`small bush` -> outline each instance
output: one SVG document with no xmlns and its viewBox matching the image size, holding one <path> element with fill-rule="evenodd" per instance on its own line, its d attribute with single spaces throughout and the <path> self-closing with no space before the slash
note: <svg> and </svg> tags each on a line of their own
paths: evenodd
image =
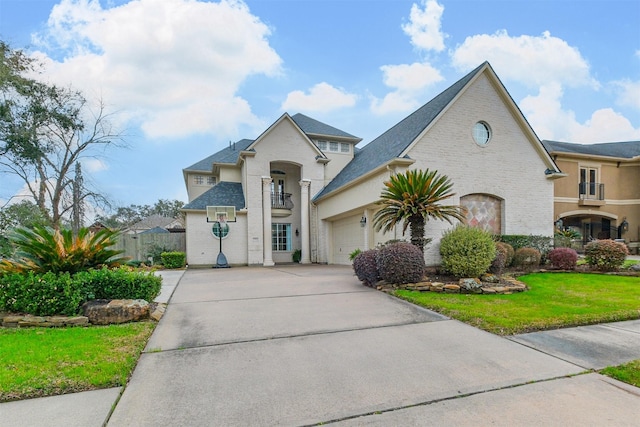
<svg viewBox="0 0 640 427">
<path fill-rule="evenodd" d="M 63 315 L 73 316 L 79 314 L 80 306 L 87 298 L 86 291 L 81 284 L 73 280 L 69 273 L 55 273 L 49 272 L 41 274 L 30 272 L 0 275 L 0 311 L 26 313 L 38 316 Z"/>
<path fill-rule="evenodd" d="M 507 250 L 505 246 L 498 246 L 496 243 L 496 255 L 489 269 L 492 273 L 500 275 L 503 271 L 506 266 L 507 258 Z"/>
<path fill-rule="evenodd" d="M 425 265 L 422 251 L 417 247 L 410 243 L 396 243 L 386 246 L 377 252 L 376 257 L 377 268 L 382 279 L 389 283 L 398 284 L 415 283 L 421 281 L 424 275 Z"/>
<path fill-rule="evenodd" d="M 541 255 L 541 261 L 545 261 L 549 251 L 553 249 L 554 240 L 551 236 L 531 235 L 501 235 L 497 236 L 497 240 L 511 245 L 514 250 L 521 248 L 533 248 L 538 250 Z"/>
<path fill-rule="evenodd" d="M 503 242 L 498 241 L 498 242 L 494 243 L 496 244 L 496 250 L 499 251 L 504 251 L 506 255 L 505 262 L 505 267 L 508 267 L 512 265 L 513 261 L 514 253 L 515 253 L 514 249 L 510 244 Z"/>
<path fill-rule="evenodd" d="M 153 301 L 160 291 L 161 287 L 162 278 L 150 272 L 133 271 L 125 267 L 115 269 L 109 269 L 105 268 L 98 270 L 94 270 L 79 273 L 73 278 L 80 282 L 86 291 L 90 299 L 143 299 L 149 302 Z"/>
<path fill-rule="evenodd" d="M 353 261 L 353 265 L 354 271 L 359 280 L 367 286 L 373 287 L 381 278 L 377 267 L 376 258 L 377 250 L 367 250 L 362 252 L 355 257 Z"/>
<path fill-rule="evenodd" d="M 457 227 L 444 233 L 440 243 L 440 253 L 442 256 L 442 267 L 450 273 L 458 277 L 478 277 L 487 271 L 495 257 L 496 249 L 491 234 L 480 229 L 464 226 L 457 226 Z"/>
<path fill-rule="evenodd" d="M 623 265 L 627 255 L 628 255 L 628 250 L 625 244 L 611 240 L 599 240 L 588 243 L 585 248 L 585 259 L 590 266 L 601 271 L 612 271 Z"/>
<path fill-rule="evenodd" d="M 573 249 L 565 247 L 561 247 L 551 250 L 548 255 L 548 258 L 552 266 L 555 268 L 566 270 L 575 270 L 578 257 L 577 252 Z"/>
<path fill-rule="evenodd" d="M 162 264 L 163 264 L 165 268 L 171 269 L 178 268 L 183 268 L 185 265 L 186 256 L 184 252 L 178 252 L 174 251 L 172 252 L 163 252 L 161 255 Z"/>
<path fill-rule="evenodd" d="M 359 255 L 362 251 L 362 250 L 358 248 L 354 250 L 349 254 L 349 260 L 353 262 L 353 261 L 357 255 Z"/>
<path fill-rule="evenodd" d="M 541 258 L 541 254 L 539 250 L 532 248 L 524 247 L 526 248 L 520 248 L 515 251 L 513 263 L 516 267 L 524 268 L 525 270 L 529 270 L 535 267 L 540 265 Z"/>
</svg>

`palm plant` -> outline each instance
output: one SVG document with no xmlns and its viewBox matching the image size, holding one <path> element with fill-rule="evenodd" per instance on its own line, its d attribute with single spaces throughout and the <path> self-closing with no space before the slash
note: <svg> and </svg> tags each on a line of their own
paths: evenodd
<svg viewBox="0 0 640 427">
<path fill-rule="evenodd" d="M 98 268 L 102 266 L 115 266 L 125 262 L 128 258 L 116 257 L 124 251 L 110 249 L 116 242 L 118 232 L 104 229 L 95 233 L 86 228 L 81 228 L 76 237 L 71 230 L 57 230 L 39 225 L 35 225 L 32 229 L 18 229 L 14 231 L 11 241 L 16 250 L 12 259 L 0 261 L 0 271 L 11 272 L 23 272 L 27 271 L 40 272 L 68 272 L 72 274 L 92 268 Z"/>
<path fill-rule="evenodd" d="M 386 232 L 392 230 L 399 222 L 403 224 L 403 235 L 410 227 L 411 242 L 423 252 L 427 241 L 424 237 L 425 223 L 430 219 L 445 220 L 451 224 L 453 219 L 464 221 L 464 210 L 461 206 L 447 205 L 442 205 L 441 202 L 456 195 L 450 191 L 453 185 L 446 175 L 438 175 L 438 171 L 423 170 L 409 170 L 404 173 L 392 175 L 389 180 L 384 183 L 385 187 L 377 204 L 383 207 L 374 214 L 373 222 L 376 230 Z"/>
</svg>

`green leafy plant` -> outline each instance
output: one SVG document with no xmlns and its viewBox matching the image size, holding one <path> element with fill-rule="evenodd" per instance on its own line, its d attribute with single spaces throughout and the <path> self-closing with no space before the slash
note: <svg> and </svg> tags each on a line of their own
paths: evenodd
<svg viewBox="0 0 640 427">
<path fill-rule="evenodd" d="M 106 267 L 102 268 L 78 273 L 73 278 L 77 285 L 89 295 L 89 299 L 143 299 L 149 302 L 153 301 L 159 293 L 161 288 L 162 278 L 156 275 L 152 272 L 144 272 L 133 270 L 127 267 L 122 267 L 110 269 Z"/>
<path fill-rule="evenodd" d="M 186 260 L 186 254 L 183 252 L 173 251 L 171 252 L 163 252 L 161 255 L 162 263 L 164 267 L 169 269 L 180 268 L 184 268 Z"/>
<path fill-rule="evenodd" d="M 423 170 L 409 170 L 404 173 L 392 175 L 389 180 L 384 183 L 385 187 L 377 204 L 383 207 L 375 213 L 373 221 L 376 231 L 388 232 L 401 222 L 403 234 L 410 228 L 411 242 L 423 252 L 427 242 L 424 236 L 425 223 L 430 219 L 444 220 L 452 224 L 454 219 L 464 221 L 463 209 L 459 206 L 440 204 L 445 200 L 452 197 L 456 194 L 451 191 L 453 185 L 448 177 L 427 169 Z"/>
<path fill-rule="evenodd" d="M 442 257 L 442 267 L 447 271 L 457 277 L 477 277 L 486 272 L 495 258 L 496 250 L 491 234 L 478 228 L 463 226 L 458 226 L 453 229 L 445 232 L 440 243 L 440 253 Z"/>
<path fill-rule="evenodd" d="M 353 262 L 353 261 L 357 255 L 359 255 L 362 251 L 362 250 L 358 248 L 354 250 L 349 254 L 349 260 Z"/>
<path fill-rule="evenodd" d="M 588 243 L 585 248 L 585 259 L 590 266 L 598 270 L 605 271 L 612 271 L 622 266 L 628 254 L 628 250 L 625 244 L 611 240 L 599 240 Z"/>
<path fill-rule="evenodd" d="M 16 250 L 12 258 L 0 261 L 0 271 L 11 272 L 68 272 L 72 274 L 81 271 L 103 266 L 116 266 L 126 262 L 127 258 L 117 258 L 123 251 L 110 249 L 116 242 L 118 232 L 104 229 L 94 233 L 87 228 L 81 228 L 75 237 L 71 230 L 58 230 L 36 224 L 32 229 L 17 229 L 11 236 L 11 241 Z"/>
<path fill-rule="evenodd" d="M 296 249 L 292 254 L 292 261 L 296 263 L 299 263 L 301 259 L 301 255 L 302 255 L 301 249 Z"/>
<path fill-rule="evenodd" d="M 425 266 L 423 253 L 413 244 L 401 242 L 389 245 L 376 252 L 376 261 L 377 269 L 382 279 L 389 283 L 397 284 L 414 283 L 421 281 L 424 275 Z"/>
</svg>

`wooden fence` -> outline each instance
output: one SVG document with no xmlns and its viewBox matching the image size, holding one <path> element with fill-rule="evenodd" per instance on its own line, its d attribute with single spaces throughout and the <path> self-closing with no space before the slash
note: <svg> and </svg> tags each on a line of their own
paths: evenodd
<svg viewBox="0 0 640 427">
<path fill-rule="evenodd" d="M 144 233 L 142 234 L 121 234 L 117 243 L 114 248 L 118 250 L 124 250 L 123 256 L 131 257 L 132 260 L 138 260 L 146 263 L 149 262 L 149 257 L 153 257 L 152 263 L 160 262 L 159 257 L 161 252 L 173 251 L 186 252 L 186 237 L 185 233 Z"/>
</svg>

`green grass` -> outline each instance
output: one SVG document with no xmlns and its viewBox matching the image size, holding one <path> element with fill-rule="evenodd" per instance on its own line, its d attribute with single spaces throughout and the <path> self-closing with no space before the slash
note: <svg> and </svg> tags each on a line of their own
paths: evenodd
<svg viewBox="0 0 640 427">
<path fill-rule="evenodd" d="M 449 294 L 429 292 L 396 291 L 396 295 L 411 302 L 496 334 L 506 335 L 571 326 L 635 319 L 640 318 L 640 277 L 631 277 L 597 274 L 561 273 L 535 273 L 518 278 L 531 289 L 526 292 L 504 295 Z"/>
<path fill-rule="evenodd" d="M 0 401 L 5 401 L 62 394 L 81 391 L 125 385 L 145 345 L 155 326 L 154 322 L 139 322 L 119 325 L 59 328 L 28 328 L 14 329 L 0 328 Z"/>
<path fill-rule="evenodd" d="M 621 381 L 635 386 L 640 388 L 640 359 L 631 362 L 627 364 L 614 367 L 609 367 L 602 370 L 601 373 Z"/>
</svg>

